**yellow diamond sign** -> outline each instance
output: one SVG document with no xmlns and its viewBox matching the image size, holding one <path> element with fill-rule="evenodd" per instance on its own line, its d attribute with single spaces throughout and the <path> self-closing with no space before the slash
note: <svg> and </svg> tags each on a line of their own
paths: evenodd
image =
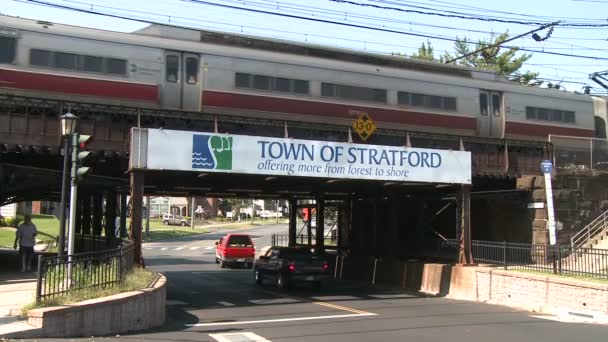
<svg viewBox="0 0 608 342">
<path fill-rule="evenodd" d="M 360 116 L 353 123 L 353 127 L 355 131 L 363 141 L 366 141 L 377 129 L 376 125 L 368 114 L 364 112 L 360 112 Z"/>
</svg>

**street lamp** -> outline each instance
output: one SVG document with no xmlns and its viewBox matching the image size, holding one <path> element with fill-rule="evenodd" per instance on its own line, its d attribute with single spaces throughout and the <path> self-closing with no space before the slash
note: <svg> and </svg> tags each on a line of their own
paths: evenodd
<svg viewBox="0 0 608 342">
<path fill-rule="evenodd" d="M 67 172 L 69 163 L 70 147 L 70 138 L 75 132 L 78 117 L 73 114 L 68 112 L 60 117 L 61 125 L 61 132 L 64 142 L 64 161 L 62 174 L 61 197 L 61 209 L 60 226 L 58 246 L 58 253 L 60 257 L 64 254 L 65 244 L 66 200 L 67 178 Z"/>
</svg>

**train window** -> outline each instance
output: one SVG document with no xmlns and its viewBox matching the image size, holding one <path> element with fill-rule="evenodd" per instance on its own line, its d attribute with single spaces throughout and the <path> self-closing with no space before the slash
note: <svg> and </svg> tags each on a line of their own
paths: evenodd
<svg viewBox="0 0 608 342">
<path fill-rule="evenodd" d="M 188 84 L 193 84 L 193 85 L 198 83 L 198 75 L 199 67 L 198 58 L 191 57 L 187 57 L 189 58 L 186 58 L 186 80 Z"/>
<path fill-rule="evenodd" d="M 126 75 L 127 73 L 127 64 L 126 60 L 120 59 L 110 58 L 106 58 L 106 73 L 116 75 Z"/>
<path fill-rule="evenodd" d="M 295 93 L 304 94 L 308 94 L 309 92 L 309 83 L 308 81 L 300 80 L 294 80 L 294 84 L 293 91 Z"/>
<path fill-rule="evenodd" d="M 178 81 L 179 67 L 179 57 L 175 55 L 167 55 L 166 60 L 166 78 L 167 82 L 175 83 Z"/>
<path fill-rule="evenodd" d="M 40 66 L 51 66 L 52 62 L 52 52 L 46 50 L 32 49 L 30 51 L 30 63 L 31 65 Z"/>
<path fill-rule="evenodd" d="M 70 53 L 56 52 L 55 53 L 54 63 L 54 67 L 59 68 L 66 69 L 70 69 L 74 70 L 78 69 L 78 55 Z"/>
<path fill-rule="evenodd" d="M 411 105 L 416 106 L 424 107 L 425 105 L 425 95 L 419 94 L 411 94 Z"/>
<path fill-rule="evenodd" d="M 457 109 L 456 98 L 452 97 L 444 97 L 444 108 L 445 110 L 456 111 Z"/>
<path fill-rule="evenodd" d="M 489 102 L 488 101 L 488 95 L 485 93 L 481 93 L 480 96 L 480 114 L 486 116 L 489 114 L 488 107 Z"/>
<path fill-rule="evenodd" d="M 104 60 L 102 57 L 88 56 L 84 55 L 86 56 L 83 56 L 83 70 L 89 72 L 95 72 L 102 73 L 103 71 Z"/>
<path fill-rule="evenodd" d="M 9 37 L 0 37 L 0 63 L 12 63 L 14 60 L 16 52 L 16 39 Z"/>
<path fill-rule="evenodd" d="M 398 92 L 398 104 L 410 105 L 411 103 L 410 98 L 410 94 L 408 93 L 402 92 Z"/>
<path fill-rule="evenodd" d="M 575 123 L 575 112 L 569 111 L 565 111 L 553 109 L 542 108 L 532 107 L 526 107 L 526 118 L 532 120 L 541 120 L 558 122 L 567 123 Z"/>
<path fill-rule="evenodd" d="M 492 94 L 492 103 L 493 115 L 497 117 L 500 117 L 501 115 L 501 109 L 502 107 L 501 103 L 501 99 L 500 95 L 494 94 Z"/>
<path fill-rule="evenodd" d="M 329 97 L 335 97 L 335 88 L 336 88 L 334 84 L 324 83 L 322 83 L 322 87 L 321 92 L 322 96 Z"/>
<path fill-rule="evenodd" d="M 536 119 L 536 112 L 534 107 L 526 107 L 526 118 L 529 119 Z"/>
<path fill-rule="evenodd" d="M 236 73 L 235 76 L 235 83 L 236 87 L 245 88 L 249 88 L 251 87 L 250 80 L 251 76 L 250 74 L 240 73 Z"/>
<path fill-rule="evenodd" d="M 273 85 L 273 90 L 283 92 L 290 92 L 291 88 L 291 81 L 290 79 L 282 78 L 275 78 Z"/>
<path fill-rule="evenodd" d="M 442 97 L 438 96 L 429 96 L 430 100 L 429 107 L 441 109 L 442 107 Z"/>
<path fill-rule="evenodd" d="M 258 75 L 254 75 L 253 80 L 253 88 L 263 90 L 269 90 L 270 88 L 270 80 L 271 78 L 267 76 Z"/>
<path fill-rule="evenodd" d="M 378 89 L 373 89 L 373 100 L 377 102 L 386 102 L 386 90 Z"/>
</svg>

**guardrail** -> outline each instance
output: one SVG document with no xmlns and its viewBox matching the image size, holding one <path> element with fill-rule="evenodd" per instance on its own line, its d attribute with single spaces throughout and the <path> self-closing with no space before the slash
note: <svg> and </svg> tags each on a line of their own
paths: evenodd
<svg viewBox="0 0 608 342">
<path fill-rule="evenodd" d="M 272 246 L 283 246 L 285 247 L 289 245 L 289 236 L 286 234 L 272 234 L 271 242 Z M 296 245 L 307 245 L 314 246 L 316 242 L 316 238 L 314 234 L 310 236 L 307 234 L 301 234 L 296 236 Z M 337 246 L 337 238 L 333 237 L 326 237 L 324 243 L 325 246 Z"/>
<path fill-rule="evenodd" d="M 88 289 L 95 288 L 101 288 L 115 285 L 123 281 L 125 274 L 133 267 L 133 242 L 118 240 L 117 246 L 112 248 L 83 253 L 78 253 L 71 256 L 52 256 L 46 257 L 39 255 L 38 262 L 36 301 L 40 302 L 50 298 Z M 96 246 L 101 246 L 106 241 L 102 237 L 96 239 L 100 241 L 93 242 L 94 238 L 85 236 L 81 243 L 90 243 Z"/>
<path fill-rule="evenodd" d="M 588 248 L 574 248 L 568 245 L 547 245 L 473 240 L 472 245 L 472 251 L 474 262 L 498 265 L 508 269 L 515 269 L 547 272 L 555 274 L 595 278 L 608 279 L 608 250 Z M 442 242 L 441 248 L 452 250 L 456 256 L 459 247 L 458 240 L 450 239 Z"/>
</svg>

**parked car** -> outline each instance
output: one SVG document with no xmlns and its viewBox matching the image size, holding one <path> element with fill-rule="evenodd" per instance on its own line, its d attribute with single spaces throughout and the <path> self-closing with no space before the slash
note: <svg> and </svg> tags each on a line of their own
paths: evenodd
<svg viewBox="0 0 608 342">
<path fill-rule="evenodd" d="M 216 262 L 223 268 L 230 264 L 231 265 L 242 265 L 252 269 L 255 258 L 255 248 L 250 236 L 246 234 L 228 234 L 220 239 L 216 244 Z"/>
<path fill-rule="evenodd" d="M 163 224 L 166 225 L 177 225 L 186 226 L 190 225 L 190 221 L 183 217 L 178 215 L 168 214 L 163 214 L 162 219 Z"/>
<path fill-rule="evenodd" d="M 262 256 L 256 261 L 254 271 L 254 277 L 257 284 L 262 284 L 263 280 L 270 279 L 274 281 L 277 286 L 282 289 L 287 289 L 299 282 L 308 282 L 313 284 L 317 288 L 321 287 L 322 281 L 329 278 L 329 265 L 324 256 L 318 256 L 313 254 L 310 249 L 294 247 L 272 247 Z"/>
</svg>

